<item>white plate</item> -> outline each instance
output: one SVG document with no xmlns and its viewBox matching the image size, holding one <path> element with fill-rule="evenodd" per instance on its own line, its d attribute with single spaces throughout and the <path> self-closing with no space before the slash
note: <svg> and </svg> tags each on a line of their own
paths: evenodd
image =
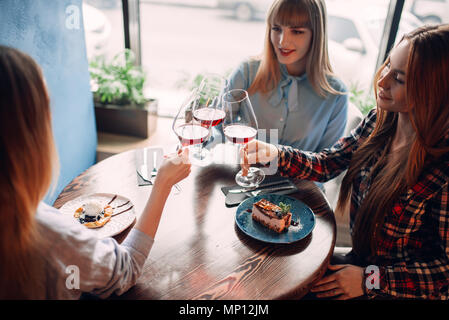
<svg viewBox="0 0 449 320">
<path fill-rule="evenodd" d="M 96 193 L 93 194 L 82 196 L 67 202 L 59 209 L 64 214 L 70 215 L 73 219 L 77 220 L 74 216 L 75 211 L 80 207 L 87 202 L 92 201 L 98 202 L 104 207 L 109 203 L 114 209 L 113 215 L 115 214 L 131 208 L 130 210 L 111 217 L 111 220 L 102 227 L 93 229 L 85 228 L 93 233 L 99 238 L 104 238 L 113 236 L 118 234 L 130 226 L 136 218 L 134 206 L 128 198 L 119 195 L 104 193 Z M 111 201 L 115 196 L 115 200 Z"/>
</svg>

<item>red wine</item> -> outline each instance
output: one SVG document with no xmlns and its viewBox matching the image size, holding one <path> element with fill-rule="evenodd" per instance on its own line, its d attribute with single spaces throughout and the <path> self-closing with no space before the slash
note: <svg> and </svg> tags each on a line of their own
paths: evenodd
<svg viewBox="0 0 449 320">
<path fill-rule="evenodd" d="M 202 126 L 207 127 L 211 126 L 215 126 L 221 123 L 225 117 L 226 113 L 222 110 L 211 108 L 202 108 L 194 111 L 193 115 L 195 119 L 196 120 L 200 122 Z"/>
<path fill-rule="evenodd" d="M 178 126 L 175 130 L 176 134 L 177 134 L 179 139 L 182 146 L 186 146 L 198 144 L 205 142 L 205 141 L 209 134 L 209 130 L 201 125 L 193 124 L 185 124 Z"/>
<path fill-rule="evenodd" d="M 237 125 L 231 125 L 224 128 L 224 133 L 227 139 L 232 142 L 234 143 L 241 144 L 245 144 L 254 139 L 257 134 L 257 130 L 251 127 L 235 124 Z"/>
</svg>

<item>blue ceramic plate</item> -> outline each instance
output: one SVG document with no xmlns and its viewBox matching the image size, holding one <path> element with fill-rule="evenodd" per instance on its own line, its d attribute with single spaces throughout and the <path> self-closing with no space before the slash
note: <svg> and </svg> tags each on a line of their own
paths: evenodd
<svg viewBox="0 0 449 320">
<path fill-rule="evenodd" d="M 246 199 L 238 206 L 236 214 L 236 223 L 242 232 L 253 238 L 264 242 L 284 244 L 298 241 L 306 237 L 313 229 L 315 225 L 315 217 L 311 209 L 302 202 L 294 198 L 283 195 L 275 194 L 266 194 Z M 292 221 L 299 222 L 298 226 L 291 225 L 286 232 L 285 229 L 282 233 L 278 233 L 269 229 L 252 219 L 250 210 L 251 210 L 254 203 L 261 199 L 266 199 L 269 201 L 278 205 L 281 202 L 291 205 Z"/>
</svg>

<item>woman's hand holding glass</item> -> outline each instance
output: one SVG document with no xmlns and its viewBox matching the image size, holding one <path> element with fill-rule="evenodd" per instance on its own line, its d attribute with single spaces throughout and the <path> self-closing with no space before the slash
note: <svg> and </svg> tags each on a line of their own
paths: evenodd
<svg viewBox="0 0 449 320">
<path fill-rule="evenodd" d="M 166 156 L 162 164 L 158 170 L 158 173 L 156 177 L 155 184 L 160 183 L 164 185 L 172 186 L 184 179 L 190 174 L 191 170 L 191 164 L 189 158 L 189 151 L 186 147 L 186 149 L 181 149 L 177 152 Z"/>
<path fill-rule="evenodd" d="M 240 152 L 242 170 L 251 164 L 255 164 L 259 163 L 262 164 L 266 164 L 274 160 L 278 157 L 279 151 L 275 145 L 271 144 L 258 140 L 253 140 L 248 143 L 242 148 Z"/>
</svg>

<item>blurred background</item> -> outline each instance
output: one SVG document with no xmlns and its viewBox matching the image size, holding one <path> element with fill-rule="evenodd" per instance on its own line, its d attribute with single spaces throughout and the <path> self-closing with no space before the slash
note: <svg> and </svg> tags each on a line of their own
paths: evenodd
<svg viewBox="0 0 449 320">
<path fill-rule="evenodd" d="M 203 73 L 212 72 L 228 75 L 240 62 L 248 57 L 258 55 L 262 50 L 265 31 L 265 15 L 273 0 L 140 0 L 140 32 L 141 64 L 148 75 L 145 89 L 146 95 L 159 99 L 159 115 L 172 116 L 196 75 Z M 329 43 L 329 53 L 334 70 L 351 90 L 352 101 L 365 113 L 372 107 L 372 78 L 374 74 L 390 0 L 327 0 Z M 90 60 L 100 56 L 110 59 L 125 48 L 122 0 L 84 0 L 83 8 L 88 56 Z M 403 34 L 423 24 L 449 22 L 449 0 L 407 0 L 404 4 L 396 40 L 400 39 Z"/>
</svg>

